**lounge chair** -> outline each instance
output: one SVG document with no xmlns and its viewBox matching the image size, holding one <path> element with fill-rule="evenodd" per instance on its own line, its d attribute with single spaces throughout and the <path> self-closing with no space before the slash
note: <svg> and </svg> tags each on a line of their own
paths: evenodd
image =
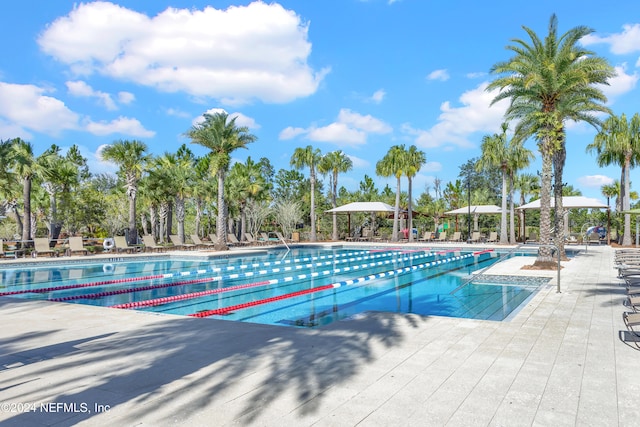
<svg viewBox="0 0 640 427">
<path fill-rule="evenodd" d="M 12 258 L 17 259 L 19 255 L 23 254 L 23 251 L 18 249 L 13 249 L 5 251 L 4 248 L 4 243 L 2 239 L 0 239 L 0 257 L 5 258 Z"/>
<path fill-rule="evenodd" d="M 587 236 L 588 242 L 588 244 L 601 244 L 602 242 L 598 233 L 591 233 Z"/>
<path fill-rule="evenodd" d="M 195 249 L 196 245 L 194 244 L 187 243 L 181 242 L 181 241 L 178 235 L 169 235 L 170 239 L 174 246 L 178 249 L 185 249 L 190 250 Z"/>
<path fill-rule="evenodd" d="M 239 241 L 235 235 L 231 233 L 228 233 L 227 236 L 227 243 L 231 245 L 232 246 L 239 246 L 245 243 Z"/>
<path fill-rule="evenodd" d="M 489 236 L 486 241 L 487 243 L 491 242 L 496 243 L 494 242 L 498 242 L 498 237 L 497 232 L 493 231 L 491 232 L 490 232 Z"/>
<path fill-rule="evenodd" d="M 265 243 L 261 241 L 256 239 L 250 232 L 245 232 L 244 235 L 246 239 L 246 244 L 253 245 L 262 245 Z"/>
<path fill-rule="evenodd" d="M 461 232 L 458 231 L 457 230 L 449 240 L 451 242 L 457 242 L 461 241 Z"/>
<path fill-rule="evenodd" d="M 528 238 L 526 238 L 525 243 L 537 243 L 538 239 L 537 233 L 535 232 L 531 232 Z"/>
<path fill-rule="evenodd" d="M 285 242 L 292 242 L 294 241 L 290 239 L 286 239 L 281 233 L 281 232 L 276 231 L 275 233 L 279 240 Z"/>
<path fill-rule="evenodd" d="M 36 256 L 43 254 L 50 254 L 51 258 L 58 255 L 58 251 L 50 247 L 50 243 L 49 239 L 45 237 L 46 238 L 34 238 L 34 244 Z"/>
<path fill-rule="evenodd" d="M 114 236 L 114 240 L 115 244 L 114 246 L 117 253 L 122 252 L 132 253 L 138 250 L 139 246 L 130 246 L 126 240 L 125 236 Z"/>
<path fill-rule="evenodd" d="M 157 244 L 153 236 L 151 235 L 144 235 L 143 238 L 144 247 L 145 251 L 150 251 L 157 252 L 164 251 L 166 248 L 163 246 Z"/>
<path fill-rule="evenodd" d="M 434 242 L 445 242 L 446 240 L 447 233 L 446 231 L 442 231 L 437 238 L 434 239 Z"/>
<path fill-rule="evenodd" d="M 78 252 L 82 252 L 85 254 L 83 255 L 88 255 L 88 250 L 84 247 L 83 242 L 83 238 L 79 236 L 75 236 L 73 237 L 69 237 L 69 246 L 68 250 L 70 255 L 71 255 Z"/>
<path fill-rule="evenodd" d="M 218 240 L 218 239 L 217 235 L 213 234 L 209 234 L 209 237 L 211 241 L 214 246 L 217 244 Z"/>
<path fill-rule="evenodd" d="M 205 242 L 201 240 L 197 234 L 191 234 L 190 236 L 195 245 L 202 248 L 212 247 L 216 244 L 212 242 Z"/>
<path fill-rule="evenodd" d="M 480 232 L 476 231 L 474 231 L 471 236 L 470 241 L 471 242 L 479 243 L 481 240 L 481 236 Z"/>
</svg>

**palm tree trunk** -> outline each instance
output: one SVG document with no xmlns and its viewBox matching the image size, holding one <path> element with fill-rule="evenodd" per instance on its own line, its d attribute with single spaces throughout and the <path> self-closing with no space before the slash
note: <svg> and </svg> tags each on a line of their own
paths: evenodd
<svg viewBox="0 0 640 427">
<path fill-rule="evenodd" d="M 562 180 L 563 176 L 563 172 L 566 156 L 566 149 L 564 144 L 561 149 L 555 152 L 553 158 L 554 170 L 554 190 L 555 202 L 554 217 L 555 237 L 554 242 L 560 252 L 560 259 L 567 259 L 564 244 L 565 240 L 564 231 L 564 222 L 563 193 L 563 184 Z"/>
<path fill-rule="evenodd" d="M 202 200 L 199 196 L 195 200 L 195 208 L 196 212 L 195 219 L 195 232 L 199 237 L 203 237 L 203 234 L 201 228 L 202 210 Z"/>
<path fill-rule="evenodd" d="M 542 160 L 541 193 L 540 201 L 541 206 L 540 211 L 540 242 L 544 244 L 550 243 L 551 233 L 551 211 L 550 202 L 551 198 L 552 168 L 552 151 L 544 146 L 552 144 L 546 144 L 544 140 L 541 148 Z M 534 265 L 545 265 L 553 261 L 550 248 L 546 247 L 541 247 Z"/>
<path fill-rule="evenodd" d="M 185 229 L 184 225 L 185 217 L 185 202 L 183 196 L 177 196 L 175 202 L 176 214 L 176 218 L 178 222 L 178 236 L 181 243 L 185 243 Z"/>
<path fill-rule="evenodd" d="M 136 217 L 136 193 L 137 192 L 133 191 L 129 193 L 129 225 L 128 227 L 129 231 L 128 242 L 130 245 L 135 244 L 137 240 Z"/>
<path fill-rule="evenodd" d="M 221 168 L 217 173 L 218 177 L 218 207 L 216 222 L 217 241 L 215 247 L 216 250 L 228 250 L 226 231 L 227 230 L 226 223 L 226 213 L 224 195 L 224 172 Z"/>
<path fill-rule="evenodd" d="M 627 156 L 625 159 L 624 172 L 624 185 L 621 184 L 621 192 L 624 187 L 624 194 L 622 195 L 623 211 L 629 210 L 630 208 L 630 164 L 630 160 Z M 627 246 L 632 244 L 631 235 L 631 214 L 624 214 L 624 226 L 622 246 Z"/>
<path fill-rule="evenodd" d="M 413 237 L 412 212 L 412 178 L 408 176 L 408 222 L 409 238 L 409 242 L 413 242 L 414 238 Z"/>
<path fill-rule="evenodd" d="M 25 177 L 23 181 L 23 192 L 24 214 L 24 222 L 22 232 L 22 241 L 28 241 L 32 240 L 31 229 L 31 177 Z"/>
<path fill-rule="evenodd" d="M 337 206 L 337 185 L 338 175 L 337 171 L 333 171 L 333 175 L 332 207 L 334 210 Z M 338 235 L 337 214 L 335 211 L 332 215 L 332 240 L 336 241 L 339 237 Z"/>
<path fill-rule="evenodd" d="M 509 203 L 510 233 L 509 242 L 512 244 L 516 244 L 515 228 L 514 207 L 514 177 L 511 173 L 509 181 Z"/>
<path fill-rule="evenodd" d="M 395 203 L 394 212 L 394 218 L 392 234 L 392 241 L 398 241 L 399 221 L 399 210 L 400 200 L 401 182 L 400 177 L 397 177 L 397 186 Z"/>
<path fill-rule="evenodd" d="M 506 169 L 502 167 L 502 186 L 501 215 L 500 243 L 505 245 L 508 241 L 507 226 L 507 176 Z"/>
<path fill-rule="evenodd" d="M 164 243 L 166 240 L 166 232 L 167 220 L 169 212 L 169 201 L 162 201 L 160 204 L 160 211 L 159 230 L 158 234 L 160 243 Z"/>
<path fill-rule="evenodd" d="M 316 181 L 315 170 L 312 166 L 310 170 L 311 191 L 311 195 L 310 199 L 311 205 L 310 217 L 311 221 L 311 230 L 310 241 L 314 243 L 317 239 L 316 226 L 315 201 L 315 187 Z"/>
</svg>

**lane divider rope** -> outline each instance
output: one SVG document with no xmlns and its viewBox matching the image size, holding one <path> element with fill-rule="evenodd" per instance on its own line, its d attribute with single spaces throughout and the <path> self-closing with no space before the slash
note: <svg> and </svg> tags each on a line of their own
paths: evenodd
<svg viewBox="0 0 640 427">
<path fill-rule="evenodd" d="M 396 275 L 429 267 L 467 258 L 474 256 L 473 253 L 445 259 L 397 269 L 347 280 L 323 286 L 285 294 L 268 298 L 216 309 L 202 311 L 190 314 L 187 316 L 201 318 L 216 315 L 224 315 L 229 313 L 235 311 L 299 296 L 331 289 L 333 289 L 364 282 L 384 277 Z"/>
</svg>

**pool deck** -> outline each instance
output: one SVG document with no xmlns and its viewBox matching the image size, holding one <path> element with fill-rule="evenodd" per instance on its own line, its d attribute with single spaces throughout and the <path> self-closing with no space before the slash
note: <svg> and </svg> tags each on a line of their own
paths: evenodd
<svg viewBox="0 0 640 427">
<path fill-rule="evenodd" d="M 521 256 L 493 266 L 485 274 L 546 275 L 552 278 L 510 321 L 498 322 L 440 317 L 371 313 L 315 330 L 189 318 L 71 304 L 0 298 L 0 424 L 17 426 L 66 425 L 164 425 L 355 426 L 533 426 L 637 425 L 640 421 L 640 351 L 618 339 L 623 326 L 624 290 L 613 266 L 613 249 L 607 246 L 589 246 L 588 251 L 563 264 L 560 293 L 556 292 L 556 271 L 521 270 L 534 259 Z"/>
</svg>

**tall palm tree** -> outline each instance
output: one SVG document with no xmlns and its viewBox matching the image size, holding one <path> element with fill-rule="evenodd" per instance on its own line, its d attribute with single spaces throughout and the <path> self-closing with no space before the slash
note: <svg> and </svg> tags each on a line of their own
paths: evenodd
<svg viewBox="0 0 640 427">
<path fill-rule="evenodd" d="M 411 145 L 405 153 L 407 166 L 405 173 L 408 179 L 408 218 L 409 240 L 411 243 L 414 239 L 413 232 L 413 218 L 412 195 L 412 186 L 413 178 L 426 162 L 426 156 L 424 152 L 417 149 L 416 145 Z"/>
<path fill-rule="evenodd" d="M 185 133 L 193 142 L 211 150 L 210 165 L 218 180 L 218 194 L 216 226 L 217 237 L 216 250 L 228 250 L 226 233 L 227 213 L 224 196 L 225 186 L 224 188 L 225 178 L 230 166 L 231 158 L 231 153 L 240 148 L 247 148 L 248 144 L 253 142 L 258 138 L 250 133 L 248 127 L 236 125 L 237 116 L 230 119 L 226 112 L 218 112 L 213 114 L 205 113 L 203 122 L 194 125 Z"/>
<path fill-rule="evenodd" d="M 302 169 L 309 166 L 310 172 L 310 184 L 311 188 L 310 201 L 310 209 L 311 231 L 310 239 L 313 243 L 317 240 L 316 229 L 315 200 L 316 168 L 321 161 L 322 157 L 321 151 L 319 149 L 315 149 L 310 145 L 305 148 L 296 148 L 291 158 L 290 164 L 297 169 Z"/>
<path fill-rule="evenodd" d="M 32 144 L 19 138 L 12 139 L 12 146 L 13 150 L 12 157 L 15 172 L 22 182 L 22 186 L 23 206 L 24 212 L 22 234 L 22 240 L 27 241 L 32 240 L 32 219 L 33 215 L 31 204 L 32 181 L 40 169 L 36 158 L 34 155 Z"/>
<path fill-rule="evenodd" d="M 145 143 L 137 140 L 119 140 L 105 147 L 102 151 L 101 155 L 103 159 L 110 161 L 119 166 L 120 175 L 124 178 L 126 194 L 129 201 L 129 215 L 128 234 L 129 244 L 133 244 L 137 243 L 138 234 L 136 223 L 136 201 L 138 189 L 138 183 L 142 176 L 145 164 L 148 158 L 147 152 L 147 147 Z"/>
<path fill-rule="evenodd" d="M 508 143 L 506 134 L 508 127 L 507 122 L 501 125 L 502 132 L 491 135 L 484 135 L 481 146 L 482 154 L 478 160 L 476 166 L 476 171 L 489 170 L 498 167 L 501 171 L 502 182 L 501 189 L 502 193 L 501 200 L 501 218 L 500 243 L 506 244 L 508 240 L 507 227 L 507 191 L 508 161 Z"/>
<path fill-rule="evenodd" d="M 507 152 L 507 157 L 509 181 L 509 196 L 510 204 L 509 208 L 510 218 L 510 234 L 509 238 L 511 245 L 516 243 L 515 229 L 514 202 L 514 195 L 516 184 L 516 177 L 519 171 L 529 166 L 530 163 L 535 157 L 532 151 L 524 147 L 523 141 L 512 139 L 509 144 Z"/>
<path fill-rule="evenodd" d="M 565 145 L 565 131 L 564 122 L 569 119 L 597 125 L 598 121 L 593 112 L 610 112 L 604 105 L 606 98 L 597 84 L 605 84 L 616 73 L 604 58 L 599 57 L 579 44 L 581 38 L 593 32 L 590 28 L 583 26 L 574 27 L 562 35 L 558 36 L 556 15 L 552 15 L 549 22 L 548 33 L 543 41 L 532 29 L 522 26 L 532 42 L 516 39 L 506 48 L 515 54 L 511 59 L 495 64 L 490 71 L 498 76 L 486 89 L 490 91 L 499 89 L 498 95 L 494 98 L 493 103 L 507 98 L 511 101 L 506 113 L 507 120 L 519 119 L 514 135 L 523 140 L 532 136 L 536 138 L 542 159 L 542 180 L 540 226 L 540 240 L 547 243 L 551 236 L 550 207 L 553 155 Z M 541 248 L 536 263 L 553 262 L 549 248 Z M 556 170 L 561 183 L 562 168 L 557 166 Z M 561 155 L 556 166 L 564 165 L 564 159 Z M 558 238 L 555 243 L 564 247 L 563 239 Z M 556 209 L 561 208 L 561 197 L 556 202 Z"/>
<path fill-rule="evenodd" d="M 389 150 L 385 156 L 376 164 L 376 174 L 383 177 L 389 177 L 394 176 L 396 179 L 396 186 L 394 212 L 394 217 L 392 235 L 392 241 L 398 241 L 399 223 L 399 216 L 401 189 L 401 177 L 404 175 L 407 168 L 406 162 L 405 145 L 394 145 Z"/>
<path fill-rule="evenodd" d="M 640 115 L 636 112 L 631 120 L 627 120 L 625 114 L 619 116 L 611 116 L 604 122 L 601 130 L 595 137 L 593 142 L 587 146 L 587 151 L 595 151 L 597 155 L 598 166 L 604 166 L 615 164 L 621 166 L 620 193 L 621 207 L 623 211 L 630 209 L 630 181 L 629 177 L 631 168 L 640 164 Z M 624 216 L 624 227 L 622 245 L 631 245 L 631 217 L 628 213 Z"/>
<path fill-rule="evenodd" d="M 246 215 L 247 204 L 252 200 L 260 199 L 264 195 L 267 188 L 267 183 L 264 177 L 261 173 L 261 167 L 259 163 L 254 162 L 250 155 L 244 163 L 235 163 L 231 169 L 228 178 L 230 183 L 228 187 L 232 195 L 231 199 L 237 203 L 240 214 L 240 237 L 244 240 L 244 233 L 249 231 L 254 233 L 259 230 L 249 230 L 247 226 Z"/>
<path fill-rule="evenodd" d="M 337 200 L 338 178 L 339 173 L 350 171 L 353 167 L 353 162 L 345 153 L 340 150 L 337 150 L 326 154 L 322 159 L 319 165 L 319 171 L 322 173 L 330 173 L 331 189 L 331 201 L 333 210 L 337 207 Z M 332 240 L 338 240 L 338 236 L 337 213 L 334 212 L 332 216 Z"/>
<path fill-rule="evenodd" d="M 526 174 L 521 174 L 516 177 L 514 187 L 519 190 L 520 196 L 519 204 L 521 206 L 527 203 L 527 196 L 539 193 L 540 181 L 537 175 L 524 173 Z M 526 233 L 525 214 L 524 210 L 520 210 L 520 222 L 521 226 L 520 235 L 524 239 Z"/>
</svg>

